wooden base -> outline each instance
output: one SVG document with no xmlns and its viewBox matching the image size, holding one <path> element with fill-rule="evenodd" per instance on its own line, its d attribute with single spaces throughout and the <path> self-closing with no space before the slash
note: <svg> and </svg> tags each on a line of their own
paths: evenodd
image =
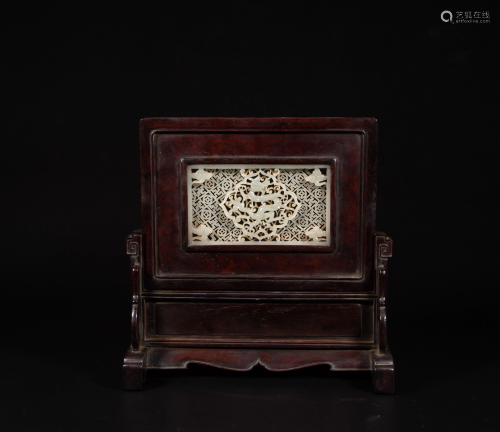
<svg viewBox="0 0 500 432">
<path fill-rule="evenodd" d="M 123 371 L 123 390 L 141 390 L 146 377 L 147 366 L 146 361 L 147 349 L 145 348 L 134 352 L 131 347 L 124 356 Z"/>
<path fill-rule="evenodd" d="M 189 363 L 198 363 L 235 371 L 247 371 L 259 364 L 271 371 L 287 371 L 315 365 L 326 364 L 330 366 L 332 370 L 355 371 L 364 370 L 372 370 L 374 392 L 379 393 L 394 393 L 394 365 L 390 351 L 383 356 L 371 350 L 275 350 L 241 349 L 187 348 L 175 348 L 149 347 L 138 351 L 128 350 L 125 356 L 123 374 L 123 389 L 128 390 L 141 390 L 147 369 L 186 369 Z"/>
<path fill-rule="evenodd" d="M 385 354 L 376 354 L 374 351 L 372 362 L 373 367 L 372 372 L 372 379 L 374 391 L 376 393 L 394 394 L 394 363 L 392 355 L 389 349 L 387 349 Z"/>
</svg>

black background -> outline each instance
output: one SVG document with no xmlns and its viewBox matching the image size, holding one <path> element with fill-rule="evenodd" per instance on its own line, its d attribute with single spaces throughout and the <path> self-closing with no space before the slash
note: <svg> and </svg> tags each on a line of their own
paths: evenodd
<svg viewBox="0 0 500 432">
<path fill-rule="evenodd" d="M 166 2 L 156 6 L 140 3 L 130 6 L 83 3 L 79 8 L 64 3 L 2 10 L 1 36 L 2 164 L 2 313 L 0 415 L 3 431 L 163 430 L 168 431 L 412 431 L 416 430 L 499 431 L 498 415 L 500 298 L 497 275 L 498 212 L 498 35 L 500 12 L 494 2 L 454 4 L 401 3 L 393 6 L 302 2 L 267 3 L 235 1 L 229 4 Z M 327 366 L 274 374 L 259 367 L 247 373 L 234 373 L 196 365 L 186 371 L 150 373 L 144 391 L 135 393 L 121 391 L 121 362 L 129 341 L 129 272 L 123 239 L 140 225 L 140 197 L 138 120 L 147 117 L 370 116 L 379 119 L 378 228 L 394 238 L 395 252 L 390 262 L 389 339 L 396 360 L 396 395 L 372 395 L 369 373 L 330 373 Z M 491 24 L 453 24 L 441 22 L 440 13 L 444 11 L 490 11 Z"/>
</svg>

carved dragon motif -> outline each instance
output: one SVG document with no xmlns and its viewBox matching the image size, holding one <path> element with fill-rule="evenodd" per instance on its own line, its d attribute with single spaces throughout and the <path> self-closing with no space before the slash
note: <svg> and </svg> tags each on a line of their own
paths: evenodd
<svg viewBox="0 0 500 432">
<path fill-rule="evenodd" d="M 288 222 L 296 217 L 301 206 L 295 193 L 289 191 L 285 185 L 277 180 L 279 169 L 241 169 L 244 180 L 236 185 L 231 191 L 227 192 L 223 200 L 220 204 L 226 216 L 233 221 L 236 227 L 242 230 L 239 241 L 265 241 L 274 240 L 279 238 L 277 230 L 286 226 Z"/>
</svg>

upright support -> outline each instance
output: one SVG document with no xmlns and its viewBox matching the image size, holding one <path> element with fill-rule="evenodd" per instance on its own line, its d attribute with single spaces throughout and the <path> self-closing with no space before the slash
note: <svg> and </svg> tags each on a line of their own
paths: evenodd
<svg viewBox="0 0 500 432">
<path fill-rule="evenodd" d="M 130 257 L 131 277 L 131 345 L 124 358 L 123 373 L 123 388 L 127 390 L 140 390 L 145 377 L 146 366 L 145 361 L 147 350 L 141 346 L 142 322 L 142 308 L 140 295 L 142 291 L 143 275 L 143 234 L 137 231 L 129 235 L 126 241 L 126 249 L 127 253 Z"/>
<path fill-rule="evenodd" d="M 387 287 L 387 262 L 389 257 L 392 257 L 393 245 L 392 239 L 383 233 L 377 233 L 375 236 L 375 251 L 374 255 L 375 269 L 375 290 L 378 296 L 376 317 L 378 318 L 376 335 L 377 343 L 377 350 L 373 351 L 372 362 L 372 375 L 374 391 L 378 393 L 394 393 L 394 365 L 393 358 L 387 343 L 387 318 L 386 309 Z"/>
<path fill-rule="evenodd" d="M 146 377 L 146 360 L 147 350 L 145 349 L 135 351 L 130 348 L 125 355 L 123 366 L 123 390 L 141 390 Z"/>
</svg>

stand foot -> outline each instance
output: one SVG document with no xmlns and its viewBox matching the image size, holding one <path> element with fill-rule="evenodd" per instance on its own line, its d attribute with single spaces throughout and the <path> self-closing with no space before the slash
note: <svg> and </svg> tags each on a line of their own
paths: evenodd
<svg viewBox="0 0 500 432">
<path fill-rule="evenodd" d="M 130 347 L 124 357 L 123 370 L 123 390 L 141 390 L 146 377 L 146 356 L 147 350 L 143 349 L 138 351 L 133 351 Z"/>
<path fill-rule="evenodd" d="M 373 351 L 372 364 L 372 379 L 374 392 L 377 393 L 394 394 L 394 363 L 392 355 L 388 349 L 385 354 L 378 354 Z"/>
</svg>

